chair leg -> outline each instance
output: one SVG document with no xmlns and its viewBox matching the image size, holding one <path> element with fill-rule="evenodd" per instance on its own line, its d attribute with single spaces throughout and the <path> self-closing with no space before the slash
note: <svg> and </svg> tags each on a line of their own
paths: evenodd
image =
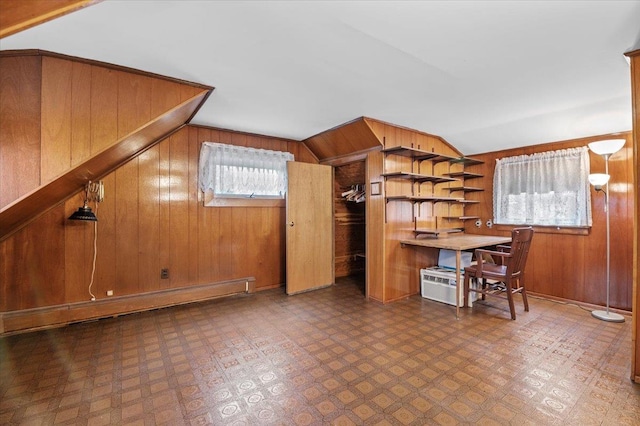
<svg viewBox="0 0 640 426">
<path fill-rule="evenodd" d="M 511 281 L 512 280 L 508 279 L 505 281 L 507 297 L 509 304 L 510 311 L 512 320 L 515 320 L 516 318 L 515 306 L 514 305 L 512 287 Z"/>
<path fill-rule="evenodd" d="M 468 307 L 469 285 L 470 275 L 469 273 L 465 273 L 463 285 L 463 307 Z"/>
<path fill-rule="evenodd" d="M 482 290 L 486 292 L 487 284 L 486 278 L 482 278 Z M 483 291 L 483 293 L 481 293 L 481 300 L 486 300 L 486 295 Z"/>
<path fill-rule="evenodd" d="M 521 292 L 523 300 L 524 305 L 524 309 L 527 313 L 529 310 L 529 306 L 527 297 L 526 290 L 523 277 L 522 276 L 519 280 L 519 285 L 522 289 Z"/>
</svg>

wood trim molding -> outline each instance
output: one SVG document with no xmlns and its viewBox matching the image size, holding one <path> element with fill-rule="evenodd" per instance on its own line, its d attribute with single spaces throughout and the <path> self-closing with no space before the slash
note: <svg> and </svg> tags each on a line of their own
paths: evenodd
<svg viewBox="0 0 640 426">
<path fill-rule="evenodd" d="M 286 204 L 286 200 L 284 198 L 280 199 L 258 198 L 243 198 L 239 197 L 235 198 L 231 197 L 214 197 L 211 191 L 208 191 L 203 194 L 204 199 L 203 204 L 206 207 L 270 207 L 285 208 Z"/>
<path fill-rule="evenodd" d="M 20 0 L 1 0 L 0 5 L 0 39 L 38 25 L 100 2 L 103 0 L 59 0 L 55 1 L 39 0 L 32 0 L 28 1 Z"/>
<path fill-rule="evenodd" d="M 606 134 L 597 135 L 573 139 L 561 141 L 548 142 L 544 143 L 508 149 L 483 153 L 474 155 L 474 157 L 494 154 L 499 153 L 499 158 L 502 158 L 517 155 L 521 155 L 523 151 L 527 151 L 530 147 L 536 150 L 530 152 L 540 152 L 558 150 L 557 145 L 560 143 L 570 143 L 574 146 L 586 146 L 591 142 L 614 138 L 622 138 L 626 139 L 630 136 L 631 132 L 629 129 L 629 131 L 617 132 Z"/>
<path fill-rule="evenodd" d="M 303 144 L 301 141 L 282 137 L 273 136 L 254 133 L 244 131 L 240 131 L 227 128 L 205 125 L 201 124 L 189 123 L 189 127 L 205 129 L 206 130 L 212 130 L 225 132 L 229 132 L 240 135 L 244 135 L 254 137 L 258 137 L 262 139 L 271 139 L 273 140 L 290 142 Z M 217 141 L 209 141 L 212 142 L 219 142 Z"/>
<path fill-rule="evenodd" d="M 633 218 L 633 257 L 632 261 L 633 267 L 632 310 L 633 311 L 632 322 L 632 342 L 631 365 L 631 377 L 636 383 L 640 384 L 640 304 L 640 224 L 640 172 L 639 168 L 640 156 L 640 49 L 638 49 L 624 54 L 630 58 L 631 76 L 633 144 L 633 187 L 635 188 L 633 198 L 634 203 Z"/>
<path fill-rule="evenodd" d="M 639 56 L 640 54 L 640 49 L 637 49 L 632 51 L 626 52 L 623 54 L 628 57 Z"/>
<path fill-rule="evenodd" d="M 340 156 L 329 158 L 324 159 L 319 163 L 324 165 L 339 166 L 347 164 L 358 161 L 365 161 L 368 157 L 369 153 L 373 152 L 377 152 L 382 150 L 382 146 L 370 148 L 356 152 Z"/>
<path fill-rule="evenodd" d="M 527 295 L 540 299 L 552 301 L 558 303 L 570 305 L 575 305 L 583 309 L 591 311 L 594 310 L 601 310 L 602 306 L 559 297 L 538 293 L 527 290 Z M 610 307 L 610 311 L 623 315 L 628 317 L 631 316 L 631 312 L 626 310 L 618 309 Z"/>
<path fill-rule="evenodd" d="M 121 315 L 213 299 L 231 295 L 255 292 L 255 277 L 246 277 L 238 279 L 206 284 L 125 296 L 118 296 L 92 301 L 80 302 L 47 307 L 0 313 L 0 335 L 14 334 L 48 328 L 64 326 L 76 322 L 117 316 Z"/>
<path fill-rule="evenodd" d="M 25 49 L 23 50 L 8 50 L 0 51 L 0 57 L 36 56 L 49 57 L 56 58 L 109 69 L 152 78 L 156 78 L 180 84 L 187 85 L 204 90 L 213 91 L 215 88 L 211 86 L 184 80 L 149 72 L 110 63 L 89 59 L 38 49 Z"/>
</svg>

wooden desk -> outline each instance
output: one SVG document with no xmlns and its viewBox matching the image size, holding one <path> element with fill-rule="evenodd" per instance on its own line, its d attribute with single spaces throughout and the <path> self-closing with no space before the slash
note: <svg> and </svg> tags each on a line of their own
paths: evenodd
<svg viewBox="0 0 640 426">
<path fill-rule="evenodd" d="M 400 241 L 402 247 L 409 246 L 434 248 L 454 250 L 456 253 L 456 319 L 459 319 L 459 304 L 460 300 L 459 290 L 462 285 L 460 269 L 461 269 L 461 251 L 503 244 L 507 244 L 511 242 L 511 237 L 494 236 L 467 234 L 457 234 L 444 237 L 436 238 L 414 239 Z"/>
</svg>

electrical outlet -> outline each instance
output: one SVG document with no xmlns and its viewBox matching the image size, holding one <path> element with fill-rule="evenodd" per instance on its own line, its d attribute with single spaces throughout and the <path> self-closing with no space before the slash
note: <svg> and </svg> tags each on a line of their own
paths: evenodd
<svg viewBox="0 0 640 426">
<path fill-rule="evenodd" d="M 113 296 L 114 293 L 113 290 L 107 290 L 106 293 L 107 296 Z"/>
<path fill-rule="evenodd" d="M 162 270 L 161 268 L 161 273 L 160 278 L 163 279 L 169 279 L 169 269 L 167 268 L 163 268 Z"/>
</svg>

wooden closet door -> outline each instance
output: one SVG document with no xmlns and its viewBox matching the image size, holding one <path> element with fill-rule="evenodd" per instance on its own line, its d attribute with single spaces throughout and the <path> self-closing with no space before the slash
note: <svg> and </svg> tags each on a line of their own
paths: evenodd
<svg viewBox="0 0 640 426">
<path fill-rule="evenodd" d="M 334 266 L 333 191 L 333 168 L 329 166 L 311 164 L 299 162 L 288 162 L 288 188 L 286 208 L 286 272 L 287 276 L 286 291 L 289 295 L 329 286 L 335 281 Z"/>
</svg>

